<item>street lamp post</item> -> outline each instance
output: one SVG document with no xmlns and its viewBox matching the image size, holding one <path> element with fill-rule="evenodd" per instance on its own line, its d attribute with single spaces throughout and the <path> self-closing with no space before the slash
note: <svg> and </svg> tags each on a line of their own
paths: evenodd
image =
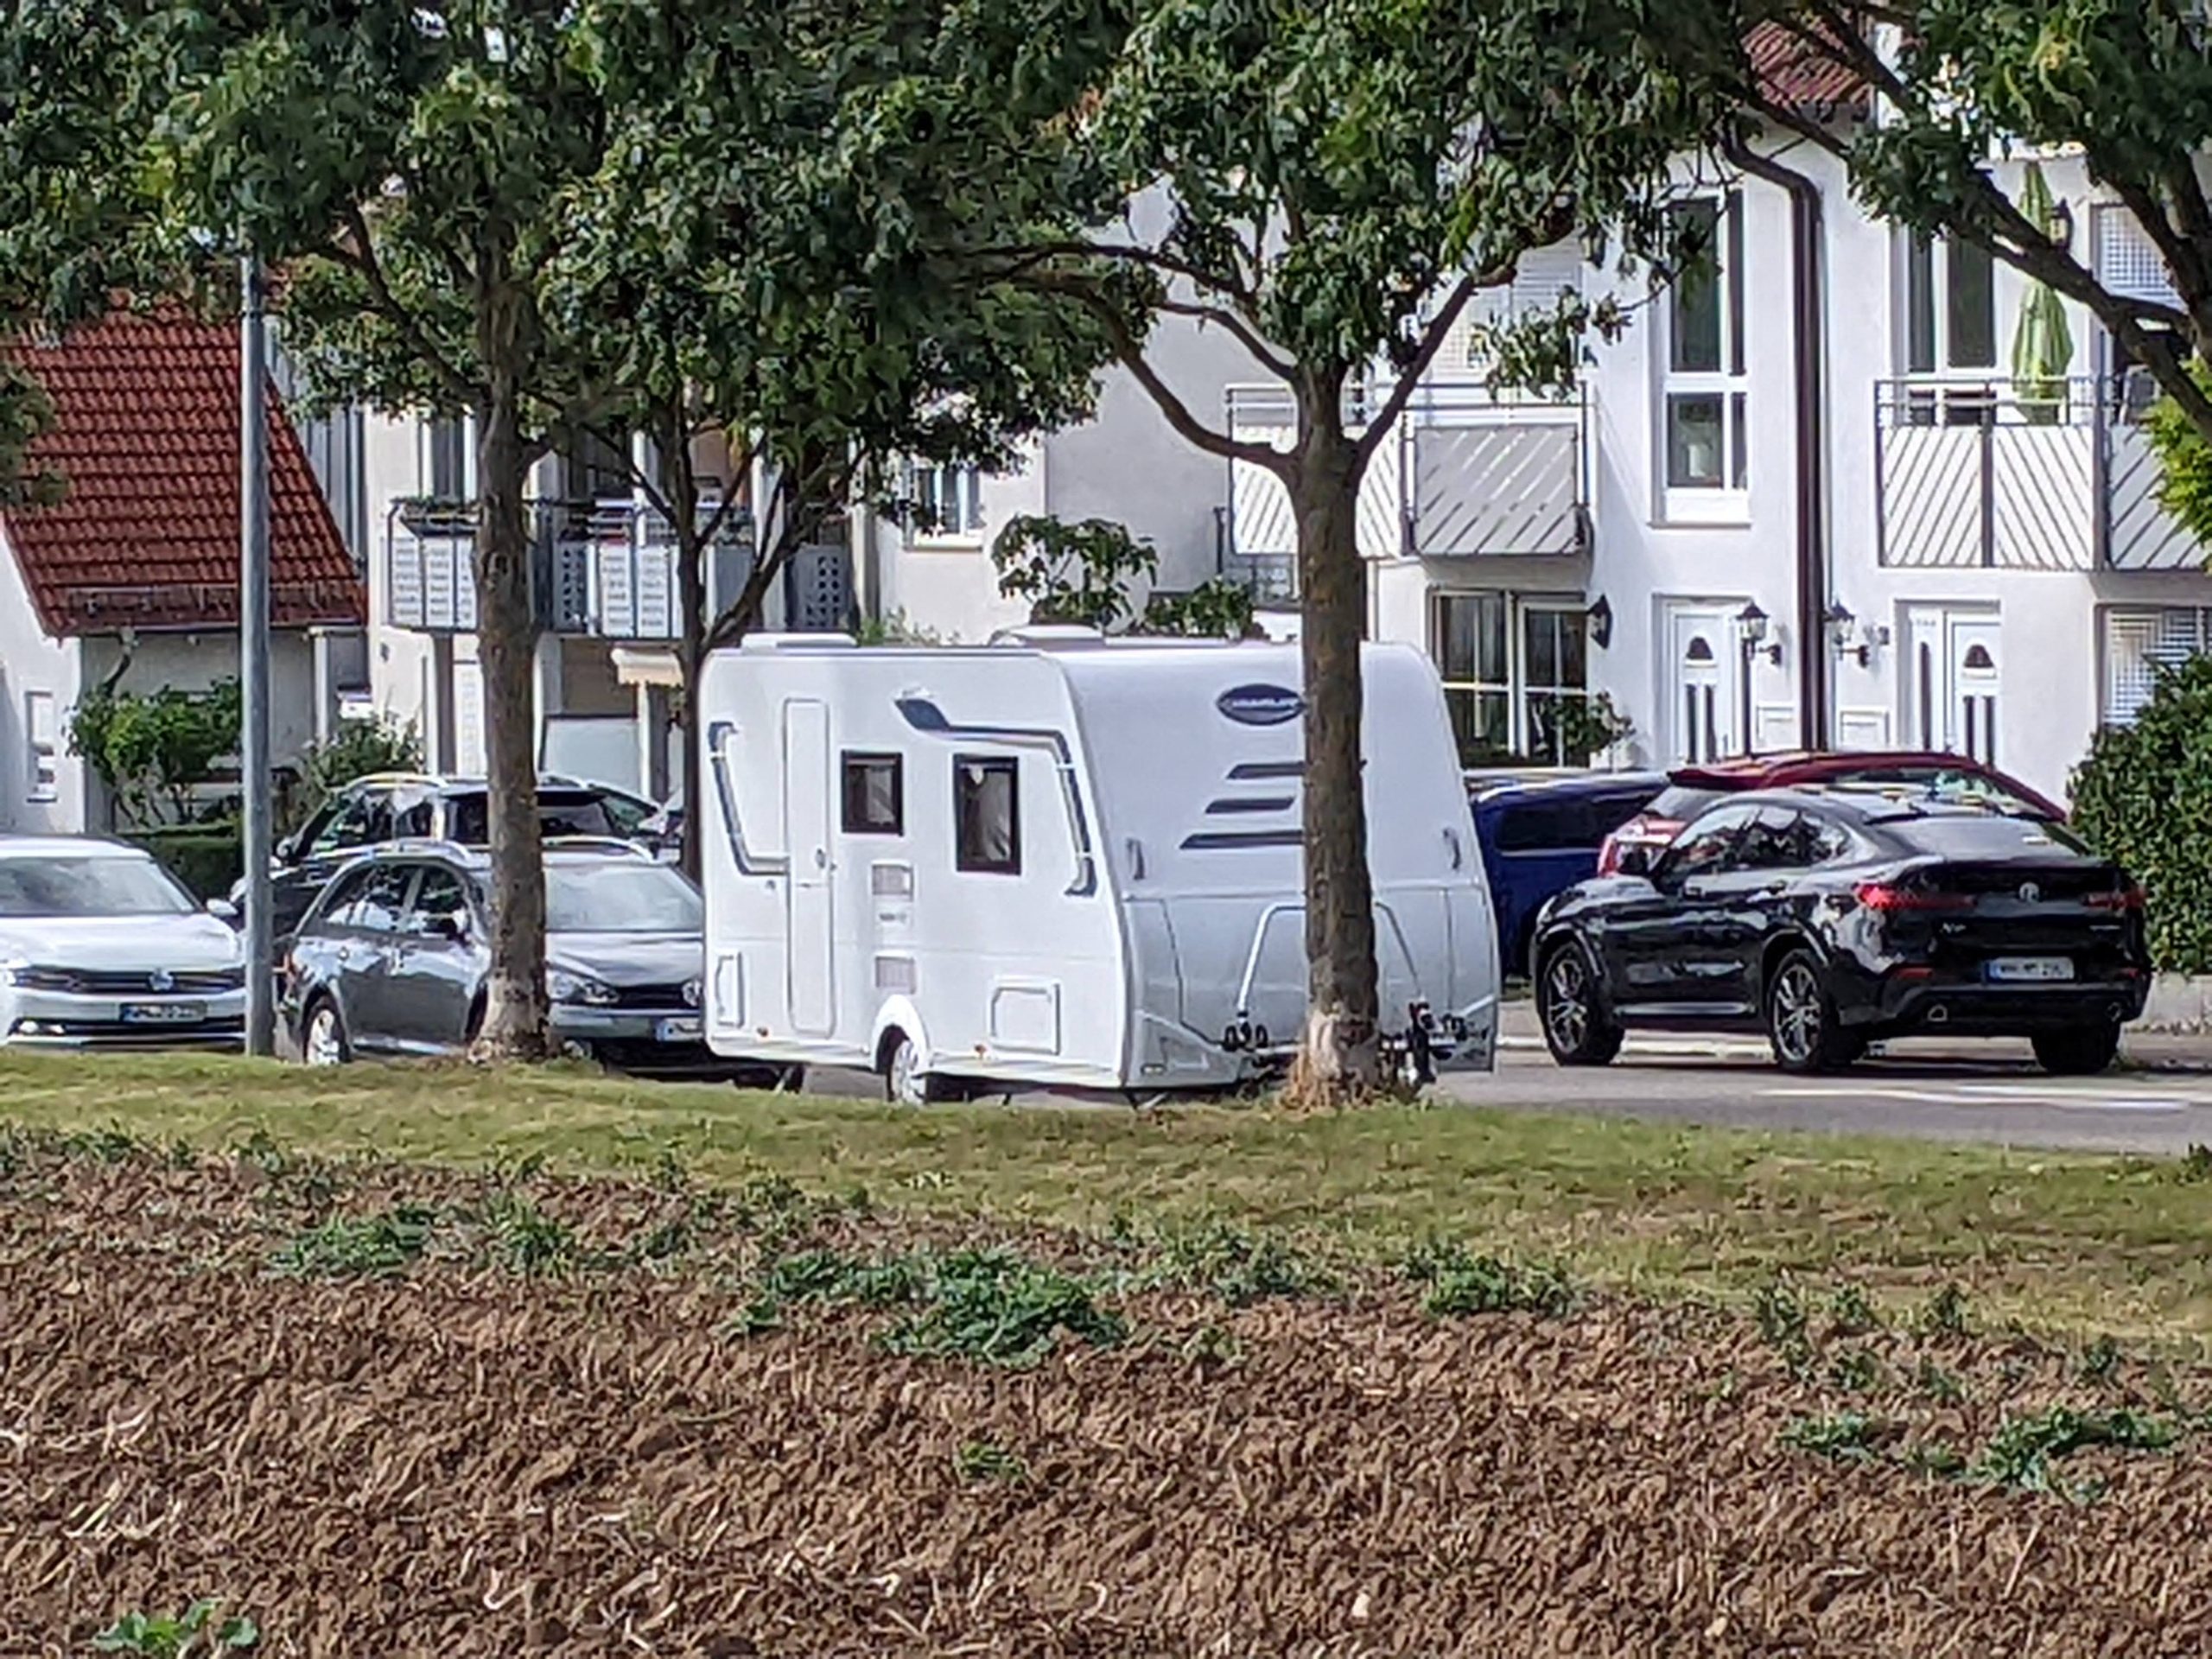
<svg viewBox="0 0 2212 1659">
<path fill-rule="evenodd" d="M 274 1053 L 274 995 L 269 675 L 270 588 L 270 541 L 266 409 L 265 277 L 258 260 L 249 252 L 240 257 L 240 531 L 239 645 L 242 727 L 241 748 L 247 1052 L 265 1057 Z"/>
</svg>

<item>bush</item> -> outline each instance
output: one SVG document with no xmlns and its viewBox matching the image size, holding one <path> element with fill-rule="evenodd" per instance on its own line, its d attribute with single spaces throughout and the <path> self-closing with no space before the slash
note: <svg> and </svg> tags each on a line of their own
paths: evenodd
<svg viewBox="0 0 2212 1659">
<path fill-rule="evenodd" d="M 119 810 L 135 823 L 182 823 L 191 817 L 193 791 L 213 779 L 217 761 L 237 752 L 240 731 L 240 692 L 237 680 L 225 678 L 202 692 L 166 687 L 148 695 L 100 688 L 86 694 L 72 713 L 68 736 L 71 753 L 84 759 L 110 791 Z"/>
<path fill-rule="evenodd" d="M 2119 862 L 2145 887 L 2150 950 L 2160 970 L 2191 974 L 2212 971 L 2212 658 L 2200 657 L 2159 672 L 2155 692 L 2133 726 L 2101 730 L 2074 779 L 2074 825 L 2099 853 Z"/>
<path fill-rule="evenodd" d="M 242 834 L 239 825 L 231 823 L 193 825 L 121 832 L 117 838 L 149 852 L 195 896 L 201 900 L 226 896 L 243 869 Z"/>
<path fill-rule="evenodd" d="M 311 745 L 303 758 L 302 788 L 296 794 L 294 817 L 302 823 L 333 794 L 358 778 L 380 773 L 422 772 L 426 762 L 421 737 L 412 724 L 404 724 L 378 713 L 367 718 L 344 721 L 327 741 Z"/>
</svg>

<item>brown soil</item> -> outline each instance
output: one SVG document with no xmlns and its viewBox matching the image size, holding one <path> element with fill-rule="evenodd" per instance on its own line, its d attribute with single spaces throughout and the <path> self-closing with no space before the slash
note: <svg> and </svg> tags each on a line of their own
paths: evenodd
<svg viewBox="0 0 2212 1659">
<path fill-rule="evenodd" d="M 800 1214 L 773 1192 L 711 1213 L 650 1185 L 517 1185 L 588 1246 L 632 1244 L 676 1219 L 649 1265 L 574 1255 L 551 1276 L 522 1274 L 462 1224 L 397 1277 L 341 1282 L 274 1274 L 270 1253 L 330 1210 L 371 1215 L 403 1195 L 461 1215 L 505 1185 L 450 1174 L 17 1154 L 0 1184 L 0 1654 L 76 1653 L 122 1611 L 170 1612 L 204 1595 L 258 1620 L 261 1654 L 1134 1655 L 1909 1656 L 2201 1656 L 2212 1649 L 2211 1442 L 2192 1433 L 2165 1452 L 2083 1451 L 2053 1466 L 2075 1497 L 1912 1472 L 1902 1452 L 1945 1440 L 1972 1459 L 2005 1418 L 2063 1402 L 2187 1421 L 2209 1379 L 2128 1359 L 2085 1382 L 2075 1356 L 2018 1338 L 1836 1334 L 1820 1317 L 1795 1368 L 1736 1315 L 1602 1300 L 1567 1317 L 1430 1317 L 1402 1281 L 1231 1308 L 1205 1291 L 1145 1289 L 1113 1299 L 1131 1334 L 1109 1349 L 1068 1342 L 1030 1370 L 882 1352 L 880 1314 L 814 1314 L 751 1336 L 732 1327 L 761 1255 L 819 1242 L 861 1251 L 914 1246 L 919 1230 L 893 1217 Z M 1894 1421 L 1885 1457 L 1842 1465 L 1784 1443 L 1793 1421 L 1850 1409 Z M 1096 1268 L 1111 1246 L 998 1233 L 1031 1253 Z M 979 1479 L 961 1452 L 986 1442 L 1017 1457 L 1027 1474 Z M 1965 1403 L 1937 1403 L 1924 1364 L 1960 1380 Z"/>
</svg>

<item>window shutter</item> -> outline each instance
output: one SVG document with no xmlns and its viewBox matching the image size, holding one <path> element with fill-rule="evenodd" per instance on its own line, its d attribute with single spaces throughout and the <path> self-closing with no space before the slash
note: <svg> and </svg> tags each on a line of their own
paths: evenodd
<svg viewBox="0 0 2212 1659">
<path fill-rule="evenodd" d="M 1439 357 L 1439 368 L 1445 372 L 1481 372 L 1489 365 L 1477 347 L 1477 330 L 1535 312 L 1552 311 L 1563 294 L 1583 288 L 1580 245 L 1572 239 L 1529 251 L 1522 256 L 1512 283 L 1478 292 L 1465 310 Z"/>
<path fill-rule="evenodd" d="M 2212 645 L 2212 613 L 2191 607 L 2163 607 L 2158 609 L 2107 613 L 2105 630 L 2106 668 L 2105 724 L 2132 723 L 2152 697 L 2158 670 L 2179 665 Z"/>
<path fill-rule="evenodd" d="M 2132 214 L 2122 207 L 2101 205 L 2094 213 L 2094 259 L 2098 280 L 2117 296 L 2142 301 L 2177 305 L 2178 302 L 2158 251 Z"/>
</svg>

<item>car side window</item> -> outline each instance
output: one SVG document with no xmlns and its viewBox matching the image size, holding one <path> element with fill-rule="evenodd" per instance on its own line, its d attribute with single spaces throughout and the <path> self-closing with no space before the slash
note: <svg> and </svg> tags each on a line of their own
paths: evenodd
<svg viewBox="0 0 2212 1659">
<path fill-rule="evenodd" d="M 363 892 L 374 871 L 357 870 L 340 875 L 334 882 L 321 911 L 319 925 L 332 928 L 346 928 L 354 925 L 353 916 L 359 906 Z"/>
<path fill-rule="evenodd" d="M 1713 874 L 1730 867 L 1735 848 L 1754 811 L 1751 808 L 1732 806 L 1715 810 L 1691 825 L 1669 849 L 1662 871 L 1669 880 L 1679 880 L 1695 875 Z"/>
<path fill-rule="evenodd" d="M 430 934 L 435 918 L 456 917 L 465 923 L 470 913 L 469 901 L 460 877 L 454 870 L 435 866 L 425 868 L 405 918 L 404 931 L 411 936 L 423 937 Z"/>
<path fill-rule="evenodd" d="M 1749 871 L 1777 871 L 1804 868 L 1810 861 L 1806 853 L 1803 816 L 1791 807 L 1762 807 L 1746 829 L 1731 867 Z"/>
<path fill-rule="evenodd" d="M 393 817 L 390 796 L 378 791 L 366 790 L 352 797 L 324 823 L 310 850 L 317 854 L 326 854 L 355 847 L 376 844 L 393 838 Z"/>
<path fill-rule="evenodd" d="M 349 925 L 359 931 L 390 933 L 398 931 L 417 869 L 412 865 L 381 864 L 370 871 Z"/>
<path fill-rule="evenodd" d="M 1824 864 L 1843 858 L 1853 846 L 1853 836 L 1841 824 L 1807 812 L 1801 817 L 1804 842 L 1804 862 L 1809 866 Z"/>
</svg>

